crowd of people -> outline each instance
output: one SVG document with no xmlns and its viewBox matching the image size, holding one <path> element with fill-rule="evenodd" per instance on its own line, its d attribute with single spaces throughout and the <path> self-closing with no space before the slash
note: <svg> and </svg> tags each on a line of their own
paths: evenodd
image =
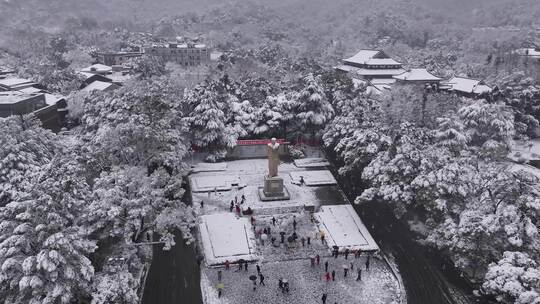
<svg viewBox="0 0 540 304">
<path fill-rule="evenodd" d="M 310 265 L 316 271 L 321 271 L 322 274 L 321 279 L 329 284 L 336 281 L 338 277 L 336 269 L 331 269 L 330 261 L 340 259 L 337 264 L 343 263 L 341 259 L 348 261 L 341 265 L 343 272 L 343 279 L 351 277 L 350 272 L 356 271 L 356 277 L 352 276 L 355 281 L 362 281 L 362 273 L 363 269 L 360 265 L 359 259 L 361 258 L 362 254 L 361 250 L 352 250 L 345 248 L 341 253 L 338 246 L 334 246 L 331 251 L 330 259 L 326 259 L 323 264 L 324 272 L 321 266 L 321 258 L 320 254 L 309 255 Z M 271 232 L 276 230 L 277 220 L 273 215 L 268 225 L 261 224 L 257 229 L 256 220 L 252 215 L 251 222 L 256 236 L 264 247 L 264 239 L 271 235 L 270 243 L 277 247 L 284 243 L 286 248 L 285 240 L 295 243 L 299 241 L 303 247 L 311 245 L 311 236 L 306 236 L 298 237 L 297 231 L 298 223 L 296 215 L 293 215 L 292 221 L 288 222 L 292 225 L 292 234 L 286 238 L 284 231 L 279 232 L 280 240 L 278 244 L 276 238 Z M 257 286 L 261 287 L 266 286 L 265 281 L 265 276 L 262 272 L 261 265 L 257 263 L 255 266 L 257 273 L 256 275 L 248 275 L 247 278 L 253 282 L 253 290 L 257 291 Z M 291 290 L 290 282 L 287 278 L 278 277 L 278 288 L 280 293 L 285 294 L 289 294 Z M 222 281 L 222 269 L 218 270 L 218 284 L 216 285 L 218 293 L 218 298 L 222 296 L 224 285 Z M 238 265 L 238 271 L 244 271 L 248 274 L 249 262 L 242 259 L 234 262 Z M 369 271 L 371 254 L 367 254 L 364 264 L 365 271 Z M 319 238 L 324 245 L 325 243 L 325 236 L 323 231 L 319 231 L 314 238 Z M 245 198 L 243 194 L 239 204 L 231 200 L 231 213 L 234 207 L 244 203 Z M 323 304 L 328 300 L 328 293 L 324 292 L 321 299 Z M 225 270 L 230 270 L 231 262 L 227 260 L 225 263 Z M 351 260 L 348 256 L 352 256 Z"/>
</svg>

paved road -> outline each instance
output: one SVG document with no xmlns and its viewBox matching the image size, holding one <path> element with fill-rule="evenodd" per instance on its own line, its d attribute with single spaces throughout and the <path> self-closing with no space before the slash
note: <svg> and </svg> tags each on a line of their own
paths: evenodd
<svg viewBox="0 0 540 304">
<path fill-rule="evenodd" d="M 198 304 L 202 303 L 200 288 L 200 272 L 196 260 L 195 252 L 192 246 L 185 245 L 179 233 L 176 233 L 176 244 L 170 251 L 162 251 L 162 245 L 154 245 L 153 251 L 154 255 L 153 260 L 146 282 L 142 304 Z"/>
</svg>

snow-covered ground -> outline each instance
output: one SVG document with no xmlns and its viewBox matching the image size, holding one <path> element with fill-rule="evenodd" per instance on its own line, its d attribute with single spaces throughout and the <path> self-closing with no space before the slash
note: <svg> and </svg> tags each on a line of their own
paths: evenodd
<svg viewBox="0 0 540 304">
<path fill-rule="evenodd" d="M 365 269 L 365 256 L 358 259 L 339 257 L 338 259 L 328 258 L 322 259 L 319 265 L 311 266 L 310 261 L 305 259 L 280 261 L 264 262 L 260 264 L 266 287 L 259 285 L 259 279 L 257 279 L 256 290 L 253 290 L 254 285 L 248 276 L 257 275 L 255 265 L 249 265 L 248 271 L 240 270 L 234 267 L 229 270 L 223 268 L 215 269 L 204 268 L 200 276 L 205 278 L 203 290 L 207 292 L 205 297 L 206 304 L 230 303 L 241 304 L 270 303 L 276 304 L 283 303 L 321 303 L 321 297 L 323 293 L 328 293 L 327 303 L 383 304 L 398 303 L 397 295 L 399 288 L 388 267 L 384 261 L 374 258 L 370 258 L 370 270 Z M 336 270 L 336 280 L 327 282 L 324 278 L 324 261 L 329 261 L 329 271 Z M 218 284 L 217 273 L 220 269 L 222 273 L 222 280 L 224 287 L 222 297 L 218 299 L 216 285 Z M 278 287 L 279 278 L 287 279 L 290 285 L 289 293 L 282 293 Z M 343 264 L 349 267 L 352 261 L 354 269 L 344 278 Z M 356 281 L 358 267 L 362 268 L 361 281 Z"/>
<path fill-rule="evenodd" d="M 225 171 L 227 167 L 227 163 L 206 163 L 200 162 L 202 163 L 196 163 L 198 164 L 192 166 L 192 172 L 210 172 L 221 171 Z"/>
<path fill-rule="evenodd" d="M 357 245 L 363 239 L 368 245 L 373 240 L 358 217 L 340 214 L 340 209 L 325 209 L 329 205 L 347 206 L 354 212 L 346 198 L 337 186 L 305 186 L 292 184 L 291 175 L 313 172 L 289 163 L 280 164 L 279 173 L 291 195 L 291 199 L 286 201 L 261 202 L 256 191 L 262 184 L 267 168 L 267 160 L 263 159 L 228 161 L 224 171 L 216 172 L 200 171 L 192 174 L 191 178 L 219 179 L 226 175 L 239 177 L 245 188 L 232 187 L 226 191 L 192 192 L 193 205 L 200 216 L 199 244 L 203 247 L 208 264 L 212 265 L 219 261 L 224 262 L 223 258 L 217 256 L 239 257 L 248 252 L 249 256 L 241 257 L 247 260 L 256 259 L 249 266 L 247 271 L 238 271 L 237 265 L 232 265 L 228 271 L 222 267 L 202 267 L 201 286 L 205 303 L 320 303 L 323 290 L 329 294 L 328 303 L 398 303 L 399 285 L 385 261 L 374 256 L 371 260 L 370 271 L 362 271 L 362 281 L 356 282 L 356 270 L 352 271 L 347 278 L 343 278 L 343 265 L 365 266 L 366 252 L 357 260 L 352 254 L 347 261 L 342 255 L 338 259 L 331 258 L 331 253 L 327 243 L 321 243 L 320 230 L 325 230 L 326 239 L 340 244 Z M 267 287 L 262 286 L 253 291 L 253 282 L 248 279 L 249 275 L 256 274 L 255 263 L 260 263 Z M 244 211 L 249 207 L 254 211 L 253 215 L 237 217 L 234 210 L 230 212 L 231 201 L 240 204 L 242 194 L 246 201 L 240 205 Z M 323 264 L 327 259 L 330 265 L 330 271 L 336 270 L 337 276 L 336 282 L 325 282 Z M 280 276 L 290 281 L 291 289 L 289 294 L 282 294 L 277 287 L 277 281 Z M 224 289 L 222 298 L 217 297 L 217 270 L 222 270 Z M 322 210 L 332 216 L 315 216 L 306 210 L 306 206 Z M 310 267 L 310 257 L 320 256 L 322 265 Z M 271 231 L 264 242 L 260 234 L 266 229 Z M 339 226 L 339 216 L 344 216 L 346 225 Z M 297 237 L 296 241 L 287 242 L 294 233 Z M 239 237 L 242 224 L 246 233 Z M 328 238 L 330 234 L 342 236 Z M 215 232 L 215 236 L 203 235 Z M 281 244 L 281 232 L 285 241 Z M 351 238 L 344 236 L 350 233 Z M 214 250 L 213 246 L 221 247 Z M 204 200 L 204 206 L 199 205 Z"/>
<path fill-rule="evenodd" d="M 318 219 L 320 230 L 324 231 L 329 247 L 338 246 L 340 251 L 346 248 L 351 250 L 374 251 L 380 250 L 365 226 L 351 205 L 338 205 L 336 206 L 322 206 L 319 212 L 315 213 L 315 217 Z"/>
</svg>

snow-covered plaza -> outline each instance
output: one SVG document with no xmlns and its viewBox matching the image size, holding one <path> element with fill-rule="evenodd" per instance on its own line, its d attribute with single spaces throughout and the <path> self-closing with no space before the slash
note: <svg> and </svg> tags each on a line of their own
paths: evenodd
<svg viewBox="0 0 540 304">
<path fill-rule="evenodd" d="M 377 245 L 339 187 L 330 171 L 320 167 L 311 168 L 299 167 L 292 163 L 280 163 L 279 174 L 290 194 L 290 200 L 262 202 L 257 193 L 267 169 L 267 159 L 247 159 L 227 162 L 217 166 L 197 165 L 190 177 L 190 181 L 204 181 L 204 190 L 191 191 L 193 204 L 199 215 L 198 244 L 204 258 L 201 271 L 201 287 L 205 303 L 319 303 L 323 292 L 328 294 L 328 303 L 403 303 L 403 295 L 397 278 L 383 257 L 379 254 Z M 290 288 L 289 293 L 283 293 L 278 287 L 279 278 L 288 280 Z M 328 262 L 328 274 L 335 270 L 335 281 L 326 281 L 324 262 Z M 218 271 L 222 273 L 223 295 L 218 298 Z M 260 286 L 256 267 L 257 263 L 261 268 L 266 286 Z M 232 177 L 238 177 L 237 182 L 228 189 L 218 187 L 230 181 Z M 244 266 L 239 270 L 238 260 L 249 261 L 247 271 Z M 333 246 L 338 246 L 340 253 L 337 258 L 332 256 Z M 362 269 L 361 280 L 357 281 L 358 269 Z M 353 252 L 361 248 L 361 256 L 355 256 Z M 256 276 L 257 286 L 250 280 L 250 276 Z M 231 269 L 226 270 L 224 264 L 228 260 Z M 296 182 L 301 175 L 305 183 Z M 344 278 L 344 268 L 348 268 L 348 275 Z M 351 252 L 345 260 L 345 249 Z M 369 271 L 365 266 L 369 255 Z M 319 265 L 315 262 L 319 256 Z"/>
</svg>

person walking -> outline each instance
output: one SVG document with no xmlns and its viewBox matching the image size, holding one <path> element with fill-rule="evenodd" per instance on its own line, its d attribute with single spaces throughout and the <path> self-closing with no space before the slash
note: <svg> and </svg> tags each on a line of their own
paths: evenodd
<svg viewBox="0 0 540 304">
<path fill-rule="evenodd" d="M 366 263 L 365 261 L 366 270 L 369 270 L 370 262 L 370 256 L 367 256 Z"/>
<path fill-rule="evenodd" d="M 308 236 L 307 239 L 307 245 L 310 245 L 311 243 L 311 237 Z"/>
<path fill-rule="evenodd" d="M 240 205 L 236 205 L 236 211 L 239 217 L 240 215 L 241 217 L 241 210 L 239 206 Z"/>
<path fill-rule="evenodd" d="M 204 207 L 204 202 L 202 199 L 200 203 L 200 208 L 203 209 Z"/>
<path fill-rule="evenodd" d="M 259 285 L 265 286 L 264 280 L 265 278 L 263 274 L 261 273 L 259 273 L 259 281 L 260 279 Z"/>
<path fill-rule="evenodd" d="M 245 271 L 248 271 L 248 263 L 249 262 L 245 261 L 244 266 Z"/>
<path fill-rule="evenodd" d="M 220 270 L 219 269 L 217 273 L 218 277 L 218 281 L 221 282 L 222 278 L 222 271 Z"/>
<path fill-rule="evenodd" d="M 325 267 L 325 272 L 328 272 L 328 268 L 329 264 L 328 261 L 325 261 L 324 265 Z"/>
<path fill-rule="evenodd" d="M 318 253 L 316 256 L 316 258 L 315 256 L 317 267 L 320 263 L 320 257 Z"/>
<path fill-rule="evenodd" d="M 296 216 L 294 216 L 293 221 L 293 228 L 296 232 L 297 223 L 296 220 Z"/>
<path fill-rule="evenodd" d="M 305 247 L 305 239 L 303 236 L 301 239 L 302 246 Z"/>
<path fill-rule="evenodd" d="M 320 233 L 321 241 L 324 245 L 325 242 L 325 234 L 322 230 Z"/>
<path fill-rule="evenodd" d="M 353 271 L 354 269 L 354 265 L 352 261 L 350 264 L 350 270 Z"/>
<path fill-rule="evenodd" d="M 349 251 L 349 250 L 350 249 L 346 248 L 344 253 L 346 261 L 348 259 Z"/>
<path fill-rule="evenodd" d="M 315 263 L 315 257 L 311 255 L 310 258 L 310 263 L 311 267 L 314 267 Z"/>
<path fill-rule="evenodd" d="M 359 267 L 357 271 L 357 276 L 356 281 L 361 281 L 361 275 L 362 271 Z"/>
<path fill-rule="evenodd" d="M 332 281 L 335 281 L 335 276 L 336 274 L 334 269 L 331 273 L 332 279 Z"/>
<path fill-rule="evenodd" d="M 346 265 L 343 267 L 344 271 L 344 277 L 347 277 L 348 272 L 348 268 Z"/>
<path fill-rule="evenodd" d="M 325 275 L 326 282 L 329 282 L 331 278 L 330 273 L 328 272 L 326 272 Z"/>
<path fill-rule="evenodd" d="M 229 260 L 226 260 L 225 263 L 225 269 L 228 270 L 230 269 L 230 264 Z"/>
<path fill-rule="evenodd" d="M 275 217 L 272 217 L 272 222 L 273 226 L 276 226 L 276 221 Z"/>
<path fill-rule="evenodd" d="M 261 273 L 261 269 L 258 263 L 256 266 L 257 273 L 260 274 Z"/>
<path fill-rule="evenodd" d="M 283 290 L 283 279 L 281 278 L 279 278 L 278 282 L 278 286 L 280 290 Z"/>
<path fill-rule="evenodd" d="M 231 213 L 232 211 L 233 213 L 234 208 L 234 204 L 233 201 L 231 201 L 229 209 Z"/>
<path fill-rule="evenodd" d="M 327 296 L 327 294 L 325 293 L 323 293 L 322 298 L 322 303 L 325 304 L 326 304 Z"/>
</svg>

